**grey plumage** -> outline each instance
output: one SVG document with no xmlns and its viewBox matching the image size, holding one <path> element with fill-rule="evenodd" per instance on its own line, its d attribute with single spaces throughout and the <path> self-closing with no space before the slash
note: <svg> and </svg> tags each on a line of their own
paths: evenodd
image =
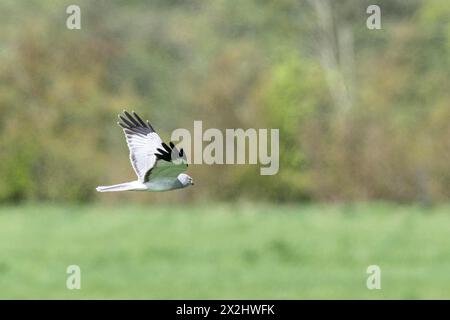
<svg viewBox="0 0 450 320">
<path fill-rule="evenodd" d="M 178 150 L 172 141 L 168 145 L 163 142 L 152 126 L 149 121 L 144 122 L 133 110 L 131 114 L 124 110 L 123 114 L 118 115 L 120 120 L 118 123 L 124 132 L 130 152 L 130 159 L 132 166 L 136 173 L 138 180 L 133 182 L 106 187 L 102 186 L 97 188 L 99 192 L 132 190 L 141 191 L 163 191 L 182 188 L 193 184 L 192 178 L 183 173 L 187 168 L 187 163 L 185 154 L 183 149 Z"/>
</svg>

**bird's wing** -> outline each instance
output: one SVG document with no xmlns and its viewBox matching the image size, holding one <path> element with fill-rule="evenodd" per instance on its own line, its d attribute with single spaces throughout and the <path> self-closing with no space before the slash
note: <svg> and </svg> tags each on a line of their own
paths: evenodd
<svg viewBox="0 0 450 320">
<path fill-rule="evenodd" d="M 121 122 L 117 122 L 123 129 L 130 152 L 130 160 L 133 168 L 140 182 L 144 182 L 146 173 L 154 167 L 158 157 L 155 154 L 158 148 L 162 148 L 162 141 L 149 122 L 144 122 L 133 110 L 132 115 L 124 110 L 124 114 L 119 116 Z"/>
<path fill-rule="evenodd" d="M 156 165 L 151 169 L 147 173 L 144 178 L 144 182 L 148 182 L 149 180 L 166 179 L 176 179 L 178 175 L 186 170 L 188 166 L 186 158 L 183 149 L 178 150 L 172 142 L 169 143 L 170 147 L 162 141 L 162 147 L 157 149 L 157 153 L 155 154 L 157 158 Z"/>
</svg>

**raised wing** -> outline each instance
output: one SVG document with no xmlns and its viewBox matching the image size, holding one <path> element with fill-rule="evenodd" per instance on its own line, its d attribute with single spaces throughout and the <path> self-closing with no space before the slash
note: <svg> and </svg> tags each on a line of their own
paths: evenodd
<svg viewBox="0 0 450 320">
<path fill-rule="evenodd" d="M 144 182 L 147 171 L 148 172 L 154 167 L 158 157 L 156 155 L 158 148 L 163 147 L 161 138 L 159 136 L 148 121 L 144 122 L 134 111 L 130 114 L 124 110 L 124 115 L 119 115 L 119 117 L 122 122 L 117 122 L 123 129 L 130 152 L 130 160 L 133 168 L 140 182 Z"/>
<path fill-rule="evenodd" d="M 149 180 L 166 179 L 176 179 L 180 173 L 183 173 L 188 168 L 186 157 L 184 153 L 183 149 L 178 150 L 172 142 L 169 143 L 170 147 L 162 141 L 162 147 L 157 149 L 156 157 L 157 157 L 156 165 L 152 169 L 148 171 L 144 178 L 144 182 L 148 182 Z"/>
</svg>

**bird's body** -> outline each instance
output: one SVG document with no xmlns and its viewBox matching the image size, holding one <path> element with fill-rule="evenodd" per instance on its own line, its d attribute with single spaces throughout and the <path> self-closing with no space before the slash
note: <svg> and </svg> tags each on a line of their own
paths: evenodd
<svg viewBox="0 0 450 320">
<path fill-rule="evenodd" d="M 101 192 L 122 191 L 166 191 L 183 188 L 184 187 L 178 179 L 166 178 L 168 179 L 162 179 L 155 181 L 150 181 L 146 183 L 142 183 L 138 181 L 134 181 L 110 186 L 101 186 L 97 187 L 97 191 Z"/>
<path fill-rule="evenodd" d="M 183 172 L 187 169 L 186 159 L 183 150 L 178 151 L 174 144 L 170 142 L 170 147 L 162 141 L 149 122 L 144 122 L 137 114 L 133 112 L 134 117 L 124 110 L 125 117 L 119 114 L 119 118 L 123 121 L 117 123 L 122 127 L 125 134 L 128 146 L 130 150 L 130 160 L 139 180 L 120 184 L 108 186 L 98 186 L 96 191 L 103 192 L 128 191 L 165 191 L 183 188 L 193 184 L 192 178 Z"/>
<path fill-rule="evenodd" d="M 151 182 L 151 181 L 145 184 L 144 186 L 150 191 L 165 191 L 177 189 L 182 188 L 183 186 L 178 180 L 177 178 L 176 180 L 170 179 L 162 179 L 159 181 Z"/>
</svg>

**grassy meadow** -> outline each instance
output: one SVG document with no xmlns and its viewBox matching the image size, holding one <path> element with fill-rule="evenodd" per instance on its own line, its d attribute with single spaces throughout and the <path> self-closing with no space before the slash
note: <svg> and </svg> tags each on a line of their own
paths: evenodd
<svg viewBox="0 0 450 320">
<path fill-rule="evenodd" d="M 243 203 L 234 205 L 212 203 L 186 206 L 59 206 L 45 205 L 3 206 L 0 210 L 0 299 L 16 298 L 111 299 L 119 298 L 154 299 L 226 299 L 241 298 L 260 299 L 359 298 L 365 299 L 428 298 L 450 298 L 450 218 L 448 206 L 429 208 L 383 204 L 327 205 L 289 205 L 279 206 Z M 379 265 L 382 271 L 381 290 L 367 290 L 366 285 L 366 267 L 374 264 Z M 73 264 L 81 267 L 81 290 L 66 289 L 66 267 Z"/>
</svg>

